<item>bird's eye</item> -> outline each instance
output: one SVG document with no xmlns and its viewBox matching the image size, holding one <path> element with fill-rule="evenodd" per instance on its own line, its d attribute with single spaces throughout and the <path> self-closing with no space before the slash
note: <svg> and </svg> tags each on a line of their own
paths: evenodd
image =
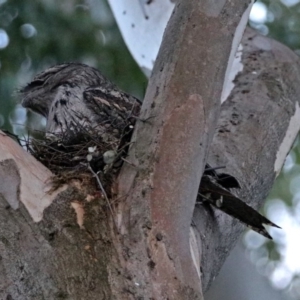
<svg viewBox="0 0 300 300">
<path fill-rule="evenodd" d="M 42 86 L 44 83 L 44 81 L 40 80 L 35 80 L 31 82 L 24 87 L 21 91 L 22 92 L 26 92 L 36 87 Z"/>
<path fill-rule="evenodd" d="M 55 85 L 51 88 L 51 91 L 58 89 L 57 88 L 62 86 L 63 87 L 70 87 L 72 88 L 76 86 L 76 84 L 68 82 L 69 81 L 62 81 L 64 82 L 60 82 Z"/>
<path fill-rule="evenodd" d="M 65 87 L 72 87 L 70 88 L 76 87 L 76 84 L 73 82 L 64 82 L 63 85 Z"/>
</svg>

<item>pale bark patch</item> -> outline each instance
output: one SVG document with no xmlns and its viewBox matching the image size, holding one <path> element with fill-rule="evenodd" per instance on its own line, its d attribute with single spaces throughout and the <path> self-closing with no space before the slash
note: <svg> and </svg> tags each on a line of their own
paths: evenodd
<svg viewBox="0 0 300 300">
<path fill-rule="evenodd" d="M 49 170 L 28 153 L 26 152 L 4 133 L 0 131 L 0 178 L 7 178 L 2 183 L 0 187 L 0 193 L 6 200 L 10 204 L 12 208 L 17 209 L 19 206 L 19 202 L 22 202 L 35 222 L 42 220 L 44 209 L 49 206 L 59 193 L 63 191 L 67 186 L 63 186 L 56 190 L 50 192 L 52 187 L 51 182 L 51 178 L 53 175 Z M 9 190 L 13 190 L 12 196 L 8 194 Z M 9 167 L 9 171 L 8 173 L 7 167 Z"/>
<path fill-rule="evenodd" d="M 224 80 L 221 99 L 221 103 L 225 101 L 233 88 L 232 87 L 228 94 L 228 86 L 231 83 L 233 74 L 235 73 L 235 70 L 232 70 L 234 67 L 235 56 L 237 51 L 246 27 L 254 0 L 252 0 L 248 7 L 243 14 L 237 27 L 235 31 L 234 37 L 232 43 L 231 50 L 228 62 Z M 233 76 L 235 77 L 237 73 Z"/>
<path fill-rule="evenodd" d="M 228 75 L 228 81 L 225 81 L 224 86 L 222 91 L 221 102 L 222 103 L 229 97 L 231 93 L 235 86 L 234 81 L 238 73 L 243 71 L 244 66 L 242 62 L 242 58 L 243 48 L 242 44 L 240 44 L 237 51 L 233 61 L 232 64 L 232 66 Z"/>
<path fill-rule="evenodd" d="M 71 202 L 71 206 L 75 211 L 77 219 L 77 224 L 81 227 L 79 228 L 83 228 L 84 218 L 84 209 L 81 203 L 77 202 Z"/>
<path fill-rule="evenodd" d="M 190 245 L 190 249 L 193 262 L 200 280 L 201 280 L 200 261 L 200 250 L 198 246 L 197 239 L 195 232 L 193 227 L 190 227 L 190 233 L 189 237 Z"/>
<path fill-rule="evenodd" d="M 276 160 L 274 166 L 274 171 L 276 172 L 276 176 L 278 176 L 285 161 L 286 157 L 288 154 L 297 135 L 300 129 L 300 108 L 298 102 L 296 102 L 295 111 L 294 115 L 291 117 L 287 131 L 283 140 L 276 155 Z"/>
</svg>

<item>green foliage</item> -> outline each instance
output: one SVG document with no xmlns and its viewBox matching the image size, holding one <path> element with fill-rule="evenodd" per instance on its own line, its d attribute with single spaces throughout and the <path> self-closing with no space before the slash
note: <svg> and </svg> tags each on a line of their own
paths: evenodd
<svg viewBox="0 0 300 300">
<path fill-rule="evenodd" d="M 267 1 L 264 1 L 268 8 L 268 17 L 269 21 L 265 24 L 269 27 L 269 36 L 277 40 L 290 47 L 291 49 L 298 50 L 300 49 L 300 3 L 289 7 L 285 5 L 281 1 L 275 0 L 271 0 Z"/>
<path fill-rule="evenodd" d="M 54 1 L 42 0 L 38 1 L 0 0 L 0 28 L 6 32 L 9 38 L 9 43 L 6 48 L 0 49 L 0 69 L 1 73 L 0 84 L 0 126 L 11 130 L 11 124 L 16 132 L 15 124 L 27 120 L 27 127 L 38 119 L 30 113 L 27 117 L 22 115 L 20 110 L 13 113 L 16 103 L 12 93 L 31 79 L 35 74 L 54 64 L 65 62 L 82 62 L 98 68 L 109 78 L 126 91 L 142 99 L 147 81 L 132 58 L 124 43 L 107 4 L 104 0 L 90 1 L 80 1 L 74 0 Z"/>
</svg>

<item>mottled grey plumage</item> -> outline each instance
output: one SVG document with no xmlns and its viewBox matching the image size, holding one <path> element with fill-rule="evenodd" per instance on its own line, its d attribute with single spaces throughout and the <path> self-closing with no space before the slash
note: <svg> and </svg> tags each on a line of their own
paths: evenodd
<svg viewBox="0 0 300 300">
<path fill-rule="evenodd" d="M 94 128 L 100 135 L 108 132 L 119 139 L 122 130 L 127 126 L 130 118 L 138 114 L 140 106 L 140 101 L 126 93 L 121 91 L 112 83 L 107 79 L 96 69 L 83 64 L 75 63 L 67 63 L 52 67 L 39 74 L 26 86 L 20 92 L 23 106 L 46 117 L 47 121 L 46 132 L 58 136 L 62 133 L 70 132 L 77 132 L 85 128 Z"/>
</svg>

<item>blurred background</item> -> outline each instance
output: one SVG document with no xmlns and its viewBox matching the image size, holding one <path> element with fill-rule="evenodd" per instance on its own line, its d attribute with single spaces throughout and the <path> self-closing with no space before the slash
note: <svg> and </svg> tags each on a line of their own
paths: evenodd
<svg viewBox="0 0 300 300">
<path fill-rule="evenodd" d="M 33 127 L 42 130 L 46 123 L 42 118 L 23 109 L 18 102 L 17 90 L 31 80 L 35 74 L 54 64 L 73 61 L 85 63 L 100 69 L 102 73 L 126 91 L 142 99 L 148 81 L 132 58 L 123 41 L 110 10 L 105 0 L 66 0 L 62 1 L 44 0 L 35 1 L 23 0 L 0 0 L 0 127 L 20 135 L 34 134 Z M 262 211 L 269 218 L 281 226 L 283 230 L 269 229 L 275 241 L 269 241 L 252 231 L 246 232 L 230 256 L 206 297 L 209 300 L 223 299 L 238 300 L 283 299 L 300 299 L 300 143 L 298 138 L 293 149 L 287 159 L 284 167 Z M 300 55 L 300 0 L 274 0 L 270 1 L 258 1 L 254 4 L 250 17 L 250 25 L 265 35 L 275 38 L 288 46 Z"/>
<path fill-rule="evenodd" d="M 113 81 L 126 91 L 142 99 L 147 82 L 147 80 L 133 60 L 123 41 L 108 5 L 105 0 L 68 0 L 60 1 L 46 0 L 32 1 L 26 0 L 22 1 L 16 0 L 0 0 L 0 110 L 0 127 L 13 131 L 18 134 L 24 134 L 34 126 L 43 123 L 37 115 L 28 113 L 18 104 L 17 89 L 23 86 L 31 80 L 35 74 L 57 63 L 70 62 L 82 62 L 100 69 L 104 75 Z"/>
</svg>

